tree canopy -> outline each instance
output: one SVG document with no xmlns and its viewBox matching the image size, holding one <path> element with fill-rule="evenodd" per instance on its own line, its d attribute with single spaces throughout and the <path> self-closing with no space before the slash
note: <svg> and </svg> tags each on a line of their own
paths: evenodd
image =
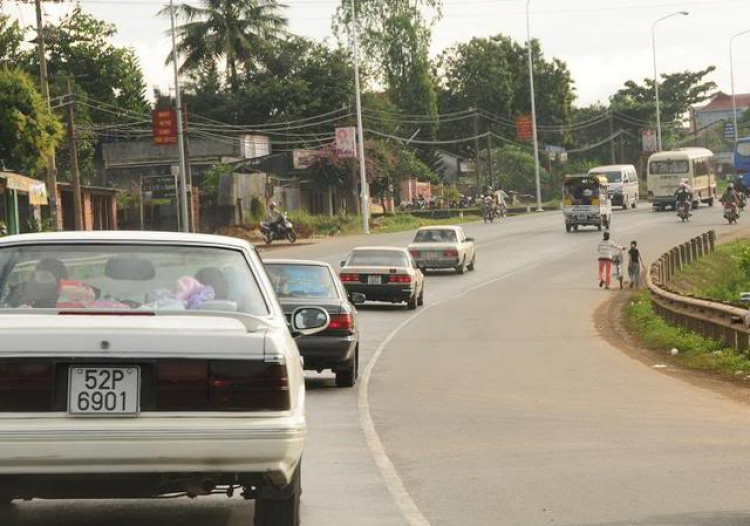
<svg viewBox="0 0 750 526">
<path fill-rule="evenodd" d="M 45 103 L 31 78 L 21 70 L 0 67 L 0 167 L 19 171 L 35 175 L 62 136 L 62 127 Z"/>
</svg>

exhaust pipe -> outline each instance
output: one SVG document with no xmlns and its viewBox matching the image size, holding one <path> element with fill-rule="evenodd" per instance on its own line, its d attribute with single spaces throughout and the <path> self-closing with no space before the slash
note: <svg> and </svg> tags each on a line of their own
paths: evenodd
<svg viewBox="0 0 750 526">
<path fill-rule="evenodd" d="M 186 492 L 190 498 L 194 498 L 198 496 L 207 495 L 211 494 L 215 489 L 217 485 L 214 479 L 207 478 L 199 481 L 192 481 L 187 485 Z"/>
</svg>

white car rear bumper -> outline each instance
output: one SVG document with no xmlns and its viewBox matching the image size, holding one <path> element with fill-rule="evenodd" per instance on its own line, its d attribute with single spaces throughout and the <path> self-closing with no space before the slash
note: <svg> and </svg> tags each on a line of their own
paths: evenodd
<svg viewBox="0 0 750 526">
<path fill-rule="evenodd" d="M 278 473 L 288 480 L 301 458 L 306 427 L 303 419 L 295 416 L 285 417 L 153 417 L 143 416 L 131 419 L 92 419 L 61 417 L 0 419 L 0 475 L 21 474 L 82 474 L 197 472 L 228 473 Z"/>
</svg>

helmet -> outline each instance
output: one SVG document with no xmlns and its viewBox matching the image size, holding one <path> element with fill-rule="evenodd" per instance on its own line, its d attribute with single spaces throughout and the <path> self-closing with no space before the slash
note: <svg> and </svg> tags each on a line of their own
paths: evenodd
<svg viewBox="0 0 750 526">
<path fill-rule="evenodd" d="M 269 205 L 269 208 L 273 209 L 277 207 L 277 203 L 275 201 L 271 201 Z"/>
<path fill-rule="evenodd" d="M 728 190 L 734 190 L 734 185 L 733 183 L 729 183 L 728 188 Z"/>
</svg>

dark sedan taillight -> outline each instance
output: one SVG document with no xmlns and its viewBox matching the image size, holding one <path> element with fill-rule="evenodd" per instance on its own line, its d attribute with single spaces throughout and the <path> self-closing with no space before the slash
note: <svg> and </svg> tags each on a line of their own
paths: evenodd
<svg viewBox="0 0 750 526">
<path fill-rule="evenodd" d="M 209 388 L 210 406 L 212 410 L 221 411 L 285 411 L 290 409 L 290 403 L 289 384 L 286 366 L 282 364 L 253 361 L 215 361 L 210 363 L 209 380 Z"/>
<path fill-rule="evenodd" d="M 349 331 L 353 330 L 354 326 L 354 317 L 350 314 L 337 314 L 330 316 L 330 322 L 327 330 L 332 331 Z"/>
<path fill-rule="evenodd" d="M 410 275 L 404 274 L 393 274 L 388 276 L 388 283 L 399 283 L 404 284 L 411 283 L 412 279 Z"/>
<path fill-rule="evenodd" d="M 352 283 L 350 282 L 357 282 L 361 281 L 361 278 L 359 274 L 349 273 L 344 273 L 340 274 L 340 281 L 347 283 L 346 282 Z"/>
<path fill-rule="evenodd" d="M 0 363 L 0 412 L 37 412 L 52 411 L 54 404 L 54 389 L 55 381 L 53 364 L 49 362 L 23 361 L 25 362 L 10 362 Z"/>
</svg>

